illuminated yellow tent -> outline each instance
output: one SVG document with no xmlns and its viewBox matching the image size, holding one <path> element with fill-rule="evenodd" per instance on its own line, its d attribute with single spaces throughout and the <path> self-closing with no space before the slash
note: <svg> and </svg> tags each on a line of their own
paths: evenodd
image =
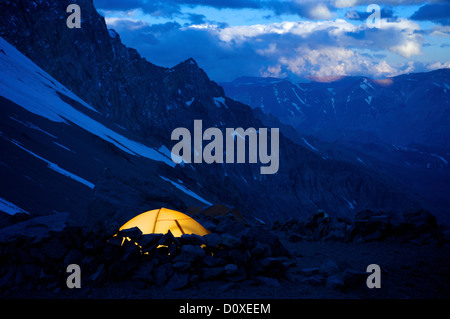
<svg viewBox="0 0 450 319">
<path fill-rule="evenodd" d="M 202 236 L 210 233 L 202 225 L 190 217 L 180 212 L 164 208 L 161 208 L 145 212 L 133 218 L 123 225 L 119 230 L 127 229 L 137 227 L 141 230 L 143 234 L 160 233 L 166 234 L 170 230 L 175 237 L 179 237 L 184 234 L 196 234 Z"/>
</svg>

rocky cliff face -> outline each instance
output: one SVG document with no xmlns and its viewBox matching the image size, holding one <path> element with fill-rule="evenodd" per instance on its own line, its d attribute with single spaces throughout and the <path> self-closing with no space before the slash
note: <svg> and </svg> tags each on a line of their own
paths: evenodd
<svg viewBox="0 0 450 319">
<path fill-rule="evenodd" d="M 164 146 L 170 149 L 174 142 L 170 140 L 171 131 L 178 127 L 185 127 L 193 131 L 193 119 L 203 119 L 203 127 L 231 128 L 268 127 L 269 119 L 263 115 L 257 117 L 250 107 L 225 97 L 223 89 L 211 80 L 192 58 L 170 69 L 156 66 L 142 58 L 136 50 L 125 47 L 114 30 L 108 30 L 103 19 L 96 11 L 91 0 L 76 1 L 82 9 L 82 29 L 67 29 L 65 21 L 67 16 L 65 9 L 72 1 L 3 1 L 0 5 L 0 35 L 64 85 L 99 111 L 104 117 L 137 134 L 156 147 Z M 200 164 L 158 168 L 156 174 L 184 182 L 184 186 L 200 191 L 210 202 L 234 205 L 248 218 L 254 217 L 265 220 L 308 215 L 319 208 L 340 216 L 351 216 L 359 210 L 367 208 L 400 211 L 416 202 L 389 178 L 344 161 L 322 155 L 287 138 L 282 128 L 280 139 L 280 171 L 274 175 L 259 175 L 260 164 Z M 111 172 L 108 181 L 96 183 L 95 197 L 91 205 L 91 215 L 98 214 L 106 204 L 123 208 L 132 206 L 136 197 L 126 195 L 131 192 L 140 198 L 152 198 L 153 202 L 164 204 L 164 196 L 160 189 L 154 190 L 151 184 L 145 182 L 146 176 L 131 180 L 121 172 Z"/>
</svg>

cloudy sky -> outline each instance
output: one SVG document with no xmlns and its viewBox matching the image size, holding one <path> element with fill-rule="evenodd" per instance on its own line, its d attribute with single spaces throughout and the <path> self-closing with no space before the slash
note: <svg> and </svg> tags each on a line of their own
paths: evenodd
<svg viewBox="0 0 450 319">
<path fill-rule="evenodd" d="M 159 66 L 172 67 L 192 56 L 213 80 L 219 82 L 230 81 L 240 76 L 287 77 L 295 81 L 316 77 L 329 77 L 349 75 L 361 75 L 380 78 L 406 73 L 427 71 L 450 66 L 450 0 L 421 1 L 417 0 L 257 0 L 93 0 L 96 7 L 105 18 L 108 27 L 117 30 L 126 46 L 135 48 L 149 61 Z M 375 11 L 368 6 L 373 3 L 380 8 L 380 20 L 368 19 Z"/>
</svg>

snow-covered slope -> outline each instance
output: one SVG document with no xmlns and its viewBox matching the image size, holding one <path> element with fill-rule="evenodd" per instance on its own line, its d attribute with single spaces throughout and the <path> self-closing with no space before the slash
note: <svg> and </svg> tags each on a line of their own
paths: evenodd
<svg viewBox="0 0 450 319">
<path fill-rule="evenodd" d="M 155 148 L 150 145 L 151 140 L 145 141 L 131 134 L 121 127 L 108 120 L 22 54 L 1 37 L 0 39 L 0 184 L 0 211 L 10 214 L 21 212 L 40 215 L 66 211 L 72 213 L 71 218 L 78 222 L 84 222 L 87 218 L 88 207 L 96 189 L 96 182 L 111 173 L 144 178 L 150 182 L 155 180 L 155 188 L 163 189 L 166 194 L 192 205 L 205 205 L 208 201 L 185 186 L 181 187 L 170 180 L 163 180 L 156 174 L 162 166 L 170 170 L 175 166 L 166 147 L 155 144 Z M 143 208 L 140 203 L 136 203 L 136 212 Z"/>
<path fill-rule="evenodd" d="M 93 108 L 80 99 L 61 84 L 46 73 L 2 38 L 0 38 L 0 46 L 3 51 L 3 55 L 0 61 L 0 91 L 2 96 L 31 112 L 55 122 L 61 122 L 67 124 L 72 123 L 101 138 L 113 144 L 120 149 L 130 154 L 141 156 L 154 160 L 161 161 L 173 167 L 175 164 L 168 158 L 154 149 L 127 138 L 106 126 L 83 112 L 83 108 L 77 109 L 62 99 L 60 95 L 64 95 L 88 109 L 97 112 Z"/>
</svg>

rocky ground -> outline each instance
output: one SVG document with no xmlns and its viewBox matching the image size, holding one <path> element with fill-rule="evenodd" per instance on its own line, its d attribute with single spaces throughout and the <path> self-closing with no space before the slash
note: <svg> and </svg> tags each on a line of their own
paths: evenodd
<svg viewBox="0 0 450 319">
<path fill-rule="evenodd" d="M 211 218 L 201 215 L 196 217 L 213 233 L 206 236 L 184 236 L 177 239 L 170 235 L 142 235 L 138 229 L 133 229 L 112 238 L 106 230 L 89 231 L 75 227 L 66 227 L 32 238 L 25 236 L 9 238 L 3 230 L 1 249 L 0 290 L 2 298 L 80 298 L 137 299 L 141 298 L 164 299 L 190 298 L 213 299 L 227 298 L 276 299 L 368 299 L 403 299 L 408 298 L 429 299 L 450 298 L 450 247 L 448 231 L 437 225 L 432 215 L 423 211 L 405 213 L 402 222 L 391 221 L 389 216 L 362 211 L 352 222 L 332 218 L 322 211 L 308 218 L 284 221 L 273 225 L 247 225 L 233 219 L 232 215 Z M 66 285 L 66 265 L 78 263 L 82 271 L 82 288 L 69 290 Z M 366 285 L 368 264 L 378 264 L 381 268 L 381 288 L 368 289 Z M 121 246 L 122 238 L 131 239 Z"/>
</svg>

